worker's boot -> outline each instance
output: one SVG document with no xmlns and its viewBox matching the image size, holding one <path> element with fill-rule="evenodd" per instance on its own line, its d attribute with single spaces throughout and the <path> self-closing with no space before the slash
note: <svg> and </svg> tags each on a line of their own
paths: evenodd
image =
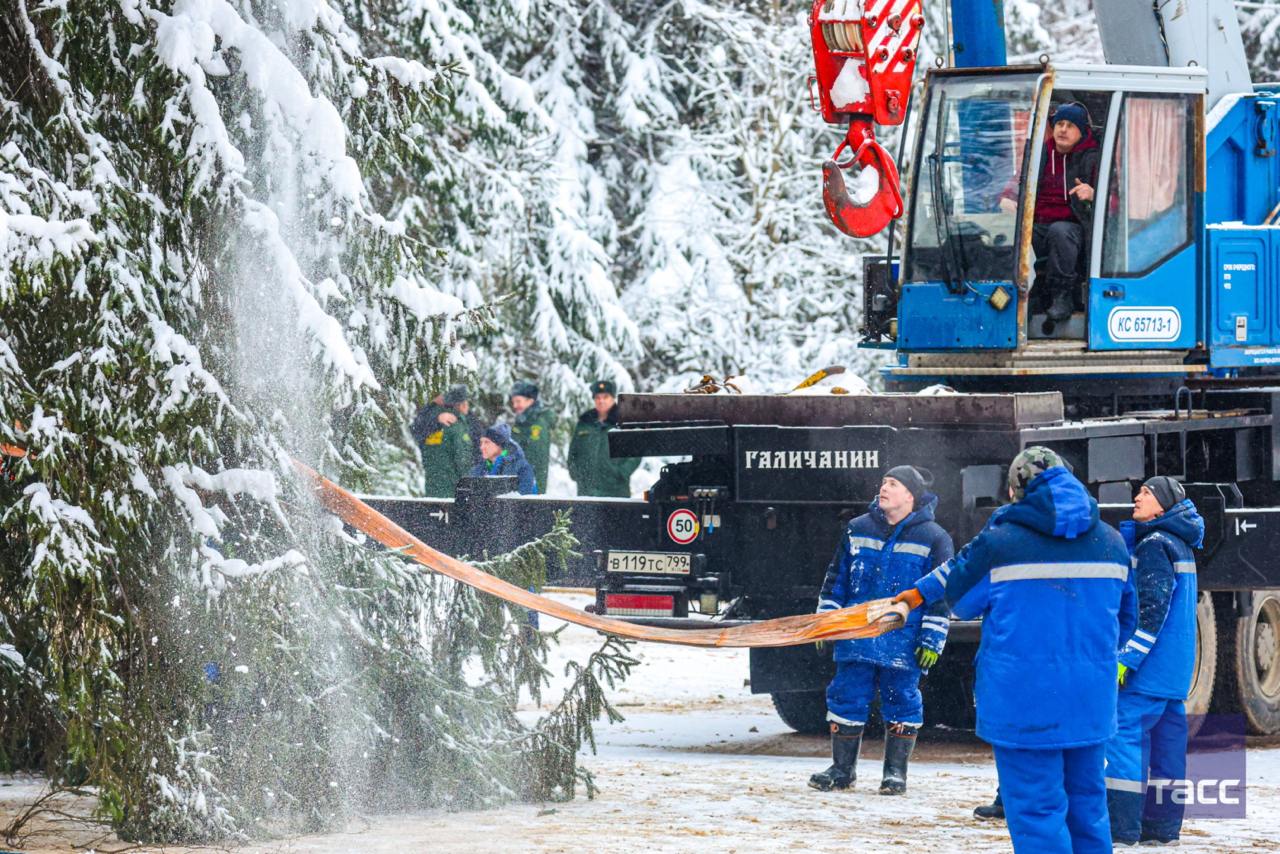
<svg viewBox="0 0 1280 854">
<path fill-rule="evenodd" d="M 1069 285 L 1065 286 L 1059 284 L 1053 293 L 1052 300 L 1046 314 L 1048 319 L 1058 322 L 1070 319 L 1074 310 L 1074 299 L 1072 295 L 1073 288 Z"/>
<path fill-rule="evenodd" d="M 986 820 L 1005 820 L 1005 812 L 1001 796 L 998 789 L 992 804 L 976 807 L 973 812 L 975 818 Z"/>
<path fill-rule="evenodd" d="M 860 750 L 864 725 L 848 725 L 831 722 L 831 733 L 832 765 L 824 771 L 811 775 L 808 785 L 812 788 L 822 791 L 843 790 L 850 788 L 856 778 L 856 764 Z"/>
<path fill-rule="evenodd" d="M 883 779 L 879 790 L 882 795 L 900 795 L 906 791 L 907 772 L 909 760 L 917 739 L 918 727 L 900 723 L 888 725 L 885 737 Z"/>
</svg>

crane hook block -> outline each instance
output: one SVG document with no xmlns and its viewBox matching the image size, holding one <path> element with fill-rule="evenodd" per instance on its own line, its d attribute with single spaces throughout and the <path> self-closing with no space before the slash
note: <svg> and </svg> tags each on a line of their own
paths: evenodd
<svg viewBox="0 0 1280 854">
<path fill-rule="evenodd" d="M 875 139 L 870 125 L 851 122 L 849 133 L 833 155 L 823 166 L 823 203 L 829 218 L 841 232 L 854 237 L 868 237 L 876 234 L 904 212 L 899 187 L 899 175 L 893 159 Z M 841 152 L 856 142 L 857 146 L 854 156 L 845 163 L 838 162 Z M 854 170 L 852 192 L 844 174 L 846 170 Z"/>
<path fill-rule="evenodd" d="M 819 105 L 824 118 L 828 123 L 849 122 L 847 137 L 823 168 L 824 205 L 832 222 L 844 233 L 859 237 L 872 236 L 903 213 L 897 169 L 891 157 L 874 139 L 873 125 L 899 125 L 905 121 L 920 37 L 924 22 L 920 0 L 814 0 L 809 18 Z M 840 163 L 840 153 L 847 147 L 856 151 L 851 161 Z M 852 168 L 852 191 L 844 173 Z"/>
</svg>

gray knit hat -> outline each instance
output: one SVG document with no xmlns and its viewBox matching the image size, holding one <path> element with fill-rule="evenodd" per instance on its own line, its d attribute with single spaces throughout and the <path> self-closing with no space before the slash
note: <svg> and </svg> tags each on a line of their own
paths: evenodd
<svg viewBox="0 0 1280 854">
<path fill-rule="evenodd" d="M 1054 450 L 1041 446 L 1031 446 L 1020 452 L 1011 463 L 1008 472 L 1008 484 L 1013 493 L 1013 501 L 1021 501 L 1025 496 L 1026 486 L 1038 475 L 1051 468 L 1058 466 L 1069 468 L 1064 460 Z"/>
<path fill-rule="evenodd" d="M 1147 488 L 1161 505 L 1162 510 L 1168 510 L 1186 498 L 1186 493 L 1181 483 L 1168 476 L 1155 476 L 1142 483 Z"/>
</svg>

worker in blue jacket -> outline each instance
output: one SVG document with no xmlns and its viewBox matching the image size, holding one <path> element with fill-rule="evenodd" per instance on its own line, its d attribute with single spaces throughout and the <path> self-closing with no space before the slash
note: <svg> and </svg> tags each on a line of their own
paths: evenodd
<svg viewBox="0 0 1280 854">
<path fill-rule="evenodd" d="M 1148 777 L 1178 781 L 1186 778 L 1187 724 L 1184 703 L 1191 686 L 1196 652 L 1197 578 L 1193 550 L 1202 544 L 1205 523 L 1179 483 L 1164 475 L 1146 480 L 1135 498 L 1133 521 L 1121 523 L 1121 531 L 1131 548 L 1138 607 L 1137 626 L 1121 648 L 1119 662 L 1118 730 L 1106 750 L 1106 782 L 1112 837 L 1115 844 L 1131 845 L 1147 841 L 1169 843 L 1179 839 L 1185 805 L 1168 796 L 1145 806 Z"/>
<path fill-rule="evenodd" d="M 978 736 L 992 744 L 1009 831 L 1015 852 L 1030 854 L 1086 854 L 1112 851 L 1104 777 L 1105 745 L 1116 731 L 1117 653 L 1122 632 L 1132 631 L 1135 611 L 1128 552 L 1120 533 L 1099 520 L 1097 504 L 1053 450 L 1033 446 L 1019 453 L 1009 468 L 1008 484 L 1011 501 L 954 559 L 918 581 L 915 588 L 895 597 L 913 607 L 946 600 L 956 618 L 984 616 L 975 690 Z"/>
<path fill-rule="evenodd" d="M 907 766 L 923 719 L 923 704 L 919 684 L 921 672 L 935 664 L 944 647 L 949 626 L 946 608 L 942 605 L 925 613 L 913 612 L 903 629 L 874 638 L 836 641 L 834 652 L 836 673 L 827 690 L 828 720 L 831 724 L 833 764 L 825 771 L 812 775 L 808 785 L 819 790 L 848 789 L 856 779 L 856 764 L 869 708 L 878 686 L 886 729 L 881 794 L 899 795 L 906 791 Z M 953 557 L 952 538 L 933 520 L 938 498 L 927 490 L 924 476 L 914 467 L 904 465 L 889 469 L 867 513 L 851 520 L 825 576 L 817 612 L 833 610 L 895 595 L 910 586 L 921 574 Z"/>
<path fill-rule="evenodd" d="M 535 474 L 520 445 L 513 439 L 510 426 L 499 421 L 486 429 L 482 435 L 479 442 L 482 459 L 473 466 L 469 473 L 471 477 L 506 476 L 515 476 L 517 480 L 517 492 L 522 495 L 531 495 L 538 494 Z"/>
</svg>

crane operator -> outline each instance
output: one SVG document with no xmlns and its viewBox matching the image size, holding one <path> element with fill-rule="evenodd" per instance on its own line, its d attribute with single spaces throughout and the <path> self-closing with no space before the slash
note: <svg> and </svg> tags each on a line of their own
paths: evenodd
<svg viewBox="0 0 1280 854">
<path fill-rule="evenodd" d="M 1082 262 L 1092 229 L 1094 198 L 1101 153 L 1087 108 L 1078 101 L 1058 105 L 1051 116 L 1051 132 L 1042 154 L 1033 220 L 1032 246 L 1037 258 L 1044 261 L 1043 275 L 1039 280 L 1047 291 L 1040 297 L 1048 303 L 1046 314 L 1050 321 L 1065 321 L 1073 314 L 1081 277 Z M 1018 188 L 1015 180 L 1001 195 L 999 203 L 1002 210 L 1016 213 Z"/>
</svg>

